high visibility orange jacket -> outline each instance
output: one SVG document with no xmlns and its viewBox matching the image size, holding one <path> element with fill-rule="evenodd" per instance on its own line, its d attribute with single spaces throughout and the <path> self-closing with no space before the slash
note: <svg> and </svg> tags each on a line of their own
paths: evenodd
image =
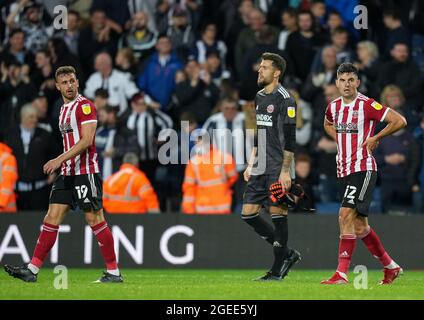
<svg viewBox="0 0 424 320">
<path fill-rule="evenodd" d="M 226 214 L 231 213 L 232 195 L 231 187 L 236 181 L 238 176 L 233 158 L 228 154 L 224 154 L 213 148 L 206 153 L 192 157 L 186 167 L 183 185 L 183 194 L 182 211 L 187 214 L 191 214 L 195 213 L 202 214 Z"/>
<path fill-rule="evenodd" d="M 16 212 L 16 196 L 14 190 L 15 184 L 18 178 L 17 169 L 17 164 L 16 159 L 12 153 L 12 149 L 5 144 L 0 143 L 0 212 Z"/>
<path fill-rule="evenodd" d="M 145 213 L 152 210 L 159 211 L 159 205 L 157 196 L 149 181 L 143 172 L 136 167 L 130 164 L 123 164 L 120 168 L 120 170 L 105 180 L 103 186 L 103 204 L 106 211 L 110 213 L 135 213 L 133 214 Z"/>
</svg>

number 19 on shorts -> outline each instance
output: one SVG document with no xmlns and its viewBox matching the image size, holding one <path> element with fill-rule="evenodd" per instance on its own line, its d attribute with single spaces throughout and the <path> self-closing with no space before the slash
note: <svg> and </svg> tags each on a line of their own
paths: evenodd
<svg viewBox="0 0 424 320">
<path fill-rule="evenodd" d="M 77 190 L 78 198 L 78 199 L 82 199 L 86 198 L 88 191 L 88 187 L 86 185 L 82 185 L 80 186 L 75 186 L 76 192 Z"/>
</svg>

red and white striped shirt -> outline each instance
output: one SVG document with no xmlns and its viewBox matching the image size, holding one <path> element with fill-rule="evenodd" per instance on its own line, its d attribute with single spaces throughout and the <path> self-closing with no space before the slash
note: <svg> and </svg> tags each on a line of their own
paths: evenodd
<svg viewBox="0 0 424 320">
<path fill-rule="evenodd" d="M 348 104 L 344 104 L 342 97 L 337 98 L 328 104 L 325 117 L 328 122 L 334 125 L 336 130 L 337 154 L 336 160 L 337 164 L 337 177 L 341 178 L 356 172 L 367 171 L 377 171 L 377 165 L 375 159 L 365 146 L 361 147 L 365 140 L 373 135 L 377 122 L 383 121 L 390 109 L 380 104 L 373 99 L 358 93 L 356 99 Z"/>
<path fill-rule="evenodd" d="M 92 102 L 81 95 L 77 95 L 75 99 L 61 107 L 59 119 L 59 127 L 63 140 L 64 152 L 68 151 L 71 148 L 79 141 L 82 133 L 81 127 L 83 123 L 97 122 L 97 114 L 96 109 Z M 68 176 L 85 174 L 98 173 L 99 169 L 95 143 L 95 139 L 93 139 L 92 145 L 80 154 L 62 164 L 61 170 L 61 174 Z"/>
</svg>

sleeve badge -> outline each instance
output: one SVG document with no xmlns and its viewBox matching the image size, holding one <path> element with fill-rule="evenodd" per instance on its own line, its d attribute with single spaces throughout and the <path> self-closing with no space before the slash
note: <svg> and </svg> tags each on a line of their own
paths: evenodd
<svg viewBox="0 0 424 320">
<path fill-rule="evenodd" d="M 287 114 L 289 118 L 294 118 L 296 115 L 296 111 L 295 107 L 288 107 L 287 110 Z"/>
<path fill-rule="evenodd" d="M 383 107 L 381 104 L 375 101 L 372 103 L 371 102 L 371 106 L 378 111 L 382 109 Z"/>
<path fill-rule="evenodd" d="M 91 114 L 91 108 L 90 104 L 86 104 L 82 105 L 82 108 L 83 114 L 87 115 Z"/>
</svg>

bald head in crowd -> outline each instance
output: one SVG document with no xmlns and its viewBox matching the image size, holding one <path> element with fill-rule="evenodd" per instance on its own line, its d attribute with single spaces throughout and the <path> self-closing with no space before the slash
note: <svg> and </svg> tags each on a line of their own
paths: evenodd
<svg viewBox="0 0 424 320">
<path fill-rule="evenodd" d="M 139 162 L 138 157 L 135 153 L 129 152 L 123 156 L 123 163 L 130 164 L 135 166 L 138 167 Z"/>
<path fill-rule="evenodd" d="M 38 111 L 32 104 L 28 103 L 23 106 L 20 112 L 21 122 L 22 127 L 29 130 L 32 130 L 36 128 L 38 123 Z"/>
<path fill-rule="evenodd" d="M 111 73 L 113 68 L 112 59 L 109 53 L 103 52 L 97 55 L 95 59 L 95 70 L 99 72 L 100 72 L 103 77 L 108 77 Z"/>
</svg>

